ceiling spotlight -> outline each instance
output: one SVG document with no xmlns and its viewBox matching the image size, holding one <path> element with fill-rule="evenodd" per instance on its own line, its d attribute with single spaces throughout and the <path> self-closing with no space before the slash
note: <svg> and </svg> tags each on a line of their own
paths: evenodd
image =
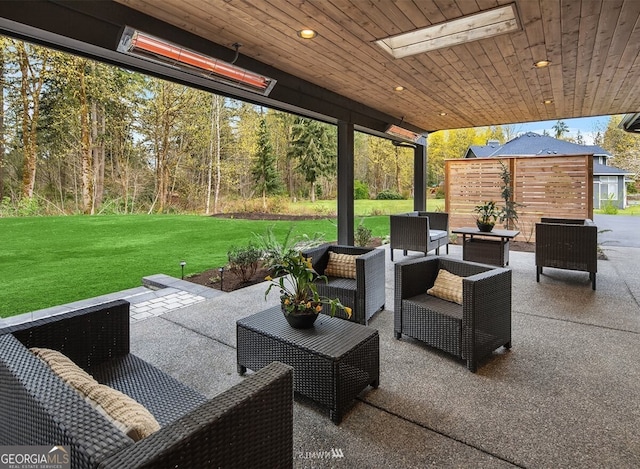
<svg viewBox="0 0 640 469">
<path fill-rule="evenodd" d="M 316 37 L 318 33 L 314 30 L 310 29 L 303 29 L 297 31 L 297 35 L 301 38 L 306 39 L 312 39 Z"/>
<path fill-rule="evenodd" d="M 447 114 L 447 113 L 443 111 L 438 114 L 441 116 L 446 116 Z"/>
<path fill-rule="evenodd" d="M 545 99 L 544 101 L 543 99 L 543 104 L 548 105 L 553 103 L 553 100 L 551 99 Z"/>
<path fill-rule="evenodd" d="M 549 60 L 541 60 L 536 62 L 535 61 L 534 66 L 537 68 L 543 68 L 548 67 L 551 63 L 551 61 Z"/>
<path fill-rule="evenodd" d="M 405 89 L 404 87 L 399 85 L 394 88 L 395 91 L 399 92 L 404 90 Z"/>
</svg>

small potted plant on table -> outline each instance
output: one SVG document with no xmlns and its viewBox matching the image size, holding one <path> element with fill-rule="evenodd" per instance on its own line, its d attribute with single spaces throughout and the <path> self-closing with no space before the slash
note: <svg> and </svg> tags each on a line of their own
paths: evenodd
<svg viewBox="0 0 640 469">
<path fill-rule="evenodd" d="M 501 211 L 496 207 L 496 203 L 493 201 L 489 201 L 475 207 L 474 212 L 478 214 L 476 222 L 478 229 L 483 232 L 488 232 L 492 231 L 496 222 L 501 215 Z"/>
</svg>

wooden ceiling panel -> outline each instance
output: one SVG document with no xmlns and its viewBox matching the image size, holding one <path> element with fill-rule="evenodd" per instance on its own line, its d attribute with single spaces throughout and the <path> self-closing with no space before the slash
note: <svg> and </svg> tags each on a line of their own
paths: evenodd
<svg viewBox="0 0 640 469">
<path fill-rule="evenodd" d="M 241 54 L 266 64 L 426 130 L 431 130 L 621 113 L 639 110 L 640 1 L 634 0 L 264 0 L 115 0 L 134 9 L 229 48 L 235 42 L 242 43 Z M 521 30 L 515 32 L 400 59 L 394 59 L 376 45 L 375 40 L 487 10 L 515 2 Z M 304 42 L 295 33 L 304 26 L 318 30 L 318 38 Z M 541 59 L 551 59 L 552 65 L 545 69 L 534 69 L 533 62 Z M 392 91 L 397 84 L 407 89 L 400 93 Z M 543 105 L 544 99 L 553 99 L 553 104 Z"/>
</svg>

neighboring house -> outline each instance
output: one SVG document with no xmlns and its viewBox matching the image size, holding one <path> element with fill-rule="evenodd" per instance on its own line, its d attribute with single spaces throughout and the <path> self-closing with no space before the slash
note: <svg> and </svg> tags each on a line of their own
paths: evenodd
<svg viewBox="0 0 640 469">
<path fill-rule="evenodd" d="M 489 140 L 485 146 L 469 146 L 464 158 L 519 157 L 530 157 L 556 155 L 560 156 L 571 155 L 584 155 L 593 154 L 594 209 L 600 209 L 608 199 L 618 208 L 627 208 L 627 199 L 626 184 L 633 173 L 609 165 L 607 160 L 614 156 L 598 145 L 581 145 L 528 131 L 501 146 L 498 141 Z"/>
</svg>

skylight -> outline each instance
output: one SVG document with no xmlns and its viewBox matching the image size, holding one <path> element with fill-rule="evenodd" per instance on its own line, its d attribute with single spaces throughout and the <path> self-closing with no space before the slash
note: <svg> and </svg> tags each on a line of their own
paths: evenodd
<svg viewBox="0 0 640 469">
<path fill-rule="evenodd" d="M 515 4 L 508 5 L 478 13 L 410 32 L 390 37 L 376 41 L 377 44 L 396 59 L 430 51 L 479 40 L 518 30 L 519 26 Z"/>
</svg>

